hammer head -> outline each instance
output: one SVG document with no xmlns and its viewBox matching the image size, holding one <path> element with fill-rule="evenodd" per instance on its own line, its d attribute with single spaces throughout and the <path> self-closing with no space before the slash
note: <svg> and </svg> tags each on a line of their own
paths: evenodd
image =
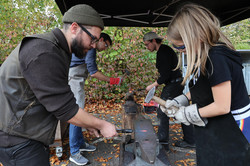
<svg viewBox="0 0 250 166">
<path fill-rule="evenodd" d="M 151 102 L 150 101 L 153 97 L 155 93 L 155 88 L 156 90 L 155 85 L 148 93 L 145 99 L 146 104 L 147 103 Z"/>
</svg>

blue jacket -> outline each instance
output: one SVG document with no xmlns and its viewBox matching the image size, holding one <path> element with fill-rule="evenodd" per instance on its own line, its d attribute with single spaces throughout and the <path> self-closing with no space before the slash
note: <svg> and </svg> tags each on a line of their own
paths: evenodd
<svg viewBox="0 0 250 166">
<path fill-rule="evenodd" d="M 87 69 L 90 74 L 90 75 L 94 74 L 98 71 L 96 61 L 96 49 L 92 48 L 94 49 L 89 50 L 84 58 L 81 59 L 75 56 L 75 54 L 72 54 L 72 57 L 70 67 L 74 67 L 80 65 L 84 63 L 87 64 Z"/>
</svg>

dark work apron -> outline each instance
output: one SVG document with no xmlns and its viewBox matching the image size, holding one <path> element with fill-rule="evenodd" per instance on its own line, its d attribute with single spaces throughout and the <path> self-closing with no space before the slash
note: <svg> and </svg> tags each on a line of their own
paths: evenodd
<svg viewBox="0 0 250 166">
<path fill-rule="evenodd" d="M 195 135 L 196 147 L 197 165 L 200 166 L 250 166 L 250 151 L 249 144 L 247 140 L 239 128 L 231 113 L 228 114 L 210 118 L 208 118 L 208 123 L 206 127 L 200 127 L 195 125 Z M 189 86 L 192 102 L 197 104 L 198 108 L 204 107 L 213 102 L 213 97 L 211 87 L 207 77 L 201 75 L 198 79 L 195 85 L 192 84 L 193 80 L 190 81 Z"/>
</svg>

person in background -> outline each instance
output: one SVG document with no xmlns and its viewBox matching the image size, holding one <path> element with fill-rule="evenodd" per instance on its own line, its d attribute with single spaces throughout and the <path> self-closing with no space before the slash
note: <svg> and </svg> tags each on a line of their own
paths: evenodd
<svg viewBox="0 0 250 166">
<path fill-rule="evenodd" d="M 73 53 L 72 56 L 69 72 L 69 84 L 74 95 L 76 99 L 77 104 L 83 109 L 85 105 L 85 94 L 84 89 L 85 81 L 88 77 L 88 73 L 92 77 L 96 78 L 100 80 L 109 82 L 111 86 L 115 84 L 120 84 L 122 80 L 121 78 L 111 78 L 105 75 L 98 70 L 96 62 L 96 50 L 100 52 L 108 48 L 112 45 L 112 41 L 109 35 L 105 33 L 101 33 L 100 38 L 97 43 L 95 48 L 88 51 L 86 57 L 82 58 L 78 58 Z M 69 132 L 69 139 L 70 151 L 71 155 L 69 159 L 71 161 L 78 165 L 83 165 L 87 164 L 88 160 L 83 156 L 81 154 L 82 151 L 95 151 L 96 147 L 85 142 L 82 132 L 82 128 L 74 125 L 70 123 Z"/>
<path fill-rule="evenodd" d="M 49 145 L 53 143 L 58 120 L 64 121 L 87 129 L 98 137 L 100 132 L 105 137 L 112 137 L 117 135 L 116 126 L 104 120 L 99 119 L 85 111 L 75 103 L 76 101 L 68 83 L 68 74 L 72 53 L 81 58 L 86 55 L 87 51 L 96 47 L 96 44 L 104 27 L 102 19 L 92 7 L 82 4 L 71 7 L 63 16 L 63 29 L 54 28 L 51 32 L 25 37 L 17 47 L 12 52 L 4 62 L 0 69 L 0 144 L 0 162 L 5 166 L 18 166 L 37 165 L 50 166 L 49 157 Z"/>
<path fill-rule="evenodd" d="M 247 166 L 250 162 L 250 102 L 243 76 L 241 58 L 239 54 L 235 49 L 227 37 L 221 32 L 219 20 L 207 9 L 201 6 L 194 4 L 186 4 L 176 13 L 168 27 L 167 35 L 172 44 L 182 52 L 185 52 L 187 56 L 187 71 L 182 84 L 189 80 L 189 88 L 190 92 L 186 94 L 185 98 L 177 98 L 167 101 L 163 111 L 169 116 L 175 117 L 179 121 L 187 125 L 193 124 L 195 127 L 196 153 L 197 157 L 197 165 L 202 166 Z M 191 105 L 185 105 L 189 100 L 193 100 Z"/>
<path fill-rule="evenodd" d="M 178 58 L 176 54 L 172 48 L 166 45 L 162 44 L 163 38 L 158 36 L 155 32 L 149 32 L 144 35 L 143 39 L 144 43 L 148 50 L 152 52 L 157 51 L 156 63 L 156 67 L 160 75 L 156 81 L 152 84 L 147 86 L 146 90 L 148 91 L 155 86 L 156 87 L 162 84 L 166 84 L 163 88 L 160 96 L 163 100 L 172 99 L 179 95 L 183 93 L 184 88 L 181 84 L 182 80 L 183 80 L 181 72 L 179 69 L 174 70 L 176 67 L 178 62 Z M 169 148 L 168 144 L 169 140 L 169 117 L 162 112 L 161 108 L 157 108 L 157 115 L 160 120 L 160 123 L 158 131 L 158 136 L 160 143 L 164 144 L 167 151 Z M 183 134 L 184 132 L 184 137 L 183 141 L 176 142 L 175 146 L 186 147 L 191 147 L 191 148 L 195 147 L 195 143 L 193 135 L 193 126 L 187 126 L 182 124 Z"/>
</svg>

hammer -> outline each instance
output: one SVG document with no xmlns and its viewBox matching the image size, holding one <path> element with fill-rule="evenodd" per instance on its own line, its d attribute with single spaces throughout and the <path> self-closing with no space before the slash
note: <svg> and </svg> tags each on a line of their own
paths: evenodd
<svg viewBox="0 0 250 166">
<path fill-rule="evenodd" d="M 146 104 L 147 103 L 151 102 L 149 101 L 153 99 L 156 103 L 160 104 L 160 105 L 165 107 L 166 101 L 156 96 L 154 96 L 155 92 L 155 88 L 156 90 L 155 85 L 148 93 L 145 99 Z"/>
<path fill-rule="evenodd" d="M 117 129 L 115 130 L 119 133 L 132 133 L 134 131 L 131 129 Z"/>
<path fill-rule="evenodd" d="M 157 103 L 164 107 L 165 107 L 166 101 L 156 96 L 154 96 L 155 90 L 155 88 L 156 90 L 155 85 L 148 93 L 145 99 L 145 102 L 148 103 L 149 103 L 152 98 L 156 103 Z M 173 107 L 173 108 L 175 111 L 179 109 L 178 108 L 174 106 Z M 171 117 L 174 115 L 169 115 L 167 116 Z"/>
</svg>

